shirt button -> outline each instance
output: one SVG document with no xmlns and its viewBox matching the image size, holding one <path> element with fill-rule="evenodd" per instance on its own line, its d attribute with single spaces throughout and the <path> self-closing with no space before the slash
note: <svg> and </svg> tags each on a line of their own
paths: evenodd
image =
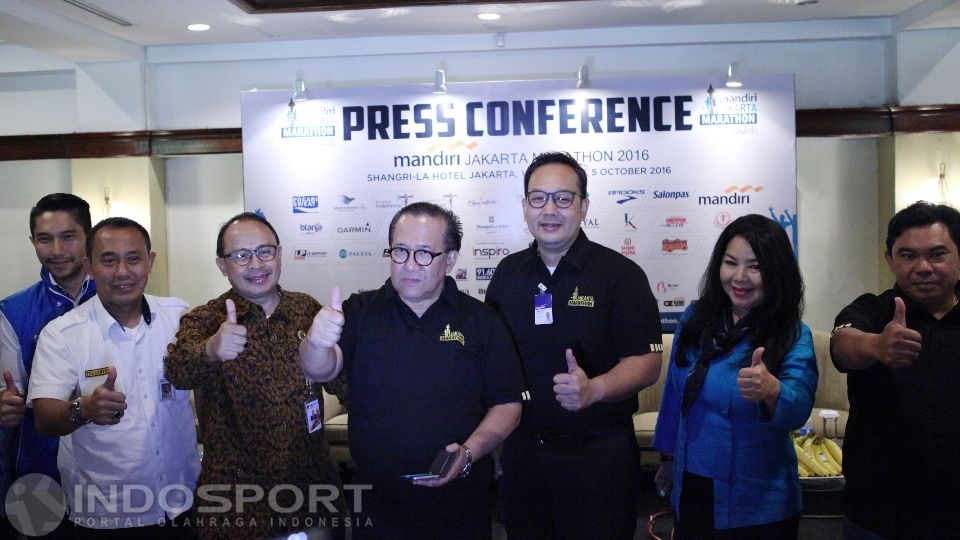
<svg viewBox="0 0 960 540">
<path fill-rule="evenodd" d="M 147 397 L 149 396 L 145 394 L 143 397 L 145 398 L 143 399 L 150 399 Z"/>
<path fill-rule="evenodd" d="M 160 451 L 158 450 L 154 453 L 159 456 L 160 455 Z"/>
<path fill-rule="evenodd" d="M 155 423 L 153 422 L 151 422 L 151 427 L 155 427 Z"/>
<path fill-rule="evenodd" d="M 142 369 L 138 369 L 138 373 L 141 374 L 143 373 Z"/>
</svg>

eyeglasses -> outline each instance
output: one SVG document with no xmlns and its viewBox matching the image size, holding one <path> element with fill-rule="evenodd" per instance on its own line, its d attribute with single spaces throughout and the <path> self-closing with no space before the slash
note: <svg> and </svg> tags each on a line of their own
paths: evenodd
<svg viewBox="0 0 960 540">
<path fill-rule="evenodd" d="M 401 247 L 395 247 L 388 250 L 391 260 L 398 264 L 403 264 L 407 262 L 412 251 L 415 263 L 421 266 L 429 266 L 435 258 L 444 253 L 444 251 L 436 252 L 432 252 L 424 249 L 412 250 Z"/>
<path fill-rule="evenodd" d="M 248 266 L 252 260 L 254 255 L 260 260 L 264 262 L 268 262 L 274 260 L 277 254 L 278 246 L 274 245 L 261 245 L 252 250 L 248 249 L 239 249 L 226 254 L 222 259 L 228 259 L 238 266 Z"/>
<path fill-rule="evenodd" d="M 555 206 L 562 209 L 569 208 L 574 202 L 578 194 L 570 191 L 564 190 L 553 192 L 547 192 L 536 190 L 527 193 L 526 196 L 527 203 L 533 208 L 543 208 L 552 197 Z"/>
</svg>

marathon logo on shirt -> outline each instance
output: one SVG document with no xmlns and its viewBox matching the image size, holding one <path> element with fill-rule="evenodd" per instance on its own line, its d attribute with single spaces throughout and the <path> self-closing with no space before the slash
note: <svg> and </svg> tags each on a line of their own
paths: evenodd
<svg viewBox="0 0 960 540">
<path fill-rule="evenodd" d="M 456 331 L 451 331 L 450 325 L 447 324 L 443 333 L 438 340 L 441 342 L 453 342 L 451 341 L 459 342 L 463 346 L 465 346 L 465 338 L 462 332 Z"/>
<path fill-rule="evenodd" d="M 86 378 L 92 378 L 96 377 L 105 376 L 109 374 L 109 367 L 102 367 L 102 368 L 86 370 L 84 373 Z"/>
<path fill-rule="evenodd" d="M 595 304 L 594 297 L 592 296 L 581 296 L 578 291 L 578 287 L 576 287 L 571 297 L 568 302 L 568 306 L 575 307 L 588 307 L 593 308 Z"/>
<path fill-rule="evenodd" d="M 650 344 L 650 351 L 653 353 L 662 353 L 663 351 L 663 344 L 661 343 L 653 343 L 655 344 Z"/>
</svg>

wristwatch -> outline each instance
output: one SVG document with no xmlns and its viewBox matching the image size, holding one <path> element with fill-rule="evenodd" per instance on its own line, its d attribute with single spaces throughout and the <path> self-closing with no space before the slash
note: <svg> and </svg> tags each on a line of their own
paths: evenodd
<svg viewBox="0 0 960 540">
<path fill-rule="evenodd" d="M 460 475 L 461 479 L 467 477 L 470 473 L 472 469 L 473 461 L 473 457 L 472 450 L 468 447 L 464 445 L 461 445 L 465 452 L 466 456 L 466 461 L 461 471 Z"/>
<path fill-rule="evenodd" d="M 80 406 L 80 397 L 71 402 L 68 411 L 68 417 L 71 422 L 76 425 L 80 426 L 88 424 L 90 420 L 82 417 Z"/>
</svg>

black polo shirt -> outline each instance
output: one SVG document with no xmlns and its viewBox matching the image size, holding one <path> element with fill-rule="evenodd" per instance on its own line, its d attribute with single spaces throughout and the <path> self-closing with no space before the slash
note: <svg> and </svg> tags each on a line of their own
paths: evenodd
<svg viewBox="0 0 960 540">
<path fill-rule="evenodd" d="M 921 353 L 911 367 L 894 369 L 878 363 L 866 369 L 846 371 L 850 412 L 845 434 L 843 470 L 846 480 L 844 503 L 846 514 L 859 525 L 891 537 L 928 531 L 938 537 L 960 538 L 960 340 L 960 309 L 956 306 L 939 320 L 895 286 L 879 295 L 864 294 L 842 310 L 836 319 L 836 327 L 847 325 L 867 333 L 881 333 L 894 316 L 894 298 L 898 296 L 905 300 L 907 326 L 922 335 Z"/>
<path fill-rule="evenodd" d="M 567 371 L 565 349 L 571 348 L 588 377 L 596 377 L 612 369 L 621 358 L 661 351 L 662 339 L 659 312 L 645 273 L 637 264 L 619 253 L 593 242 L 582 231 L 551 275 L 539 256 L 536 242 L 526 249 L 506 257 L 498 266 L 486 294 L 486 299 L 504 318 L 519 352 L 531 399 L 525 402 L 521 426 L 525 430 L 587 429 L 614 424 L 628 419 L 638 408 L 637 395 L 630 396 L 619 402 L 599 403 L 579 412 L 567 411 L 560 406 L 553 389 L 553 376 Z M 541 282 L 552 297 L 552 324 L 536 326 L 534 316 L 534 298 Z"/>
<path fill-rule="evenodd" d="M 350 391 L 349 434 L 352 457 L 356 465 L 358 481 L 374 483 L 373 502 L 387 513 L 403 509 L 401 518 L 412 523 L 445 519 L 456 522 L 463 502 L 476 504 L 479 491 L 490 491 L 493 475 L 490 457 L 476 461 L 473 474 L 436 489 L 419 487 L 400 480 L 402 474 L 427 472 L 436 453 L 450 442 L 463 443 L 478 426 L 491 406 L 520 401 L 524 389 L 519 363 L 505 326 L 492 308 L 458 290 L 453 279 L 447 276 L 440 297 L 420 318 L 403 302 L 389 280 L 379 290 L 352 295 L 344 304 L 345 324 L 340 342 Z"/>
</svg>

